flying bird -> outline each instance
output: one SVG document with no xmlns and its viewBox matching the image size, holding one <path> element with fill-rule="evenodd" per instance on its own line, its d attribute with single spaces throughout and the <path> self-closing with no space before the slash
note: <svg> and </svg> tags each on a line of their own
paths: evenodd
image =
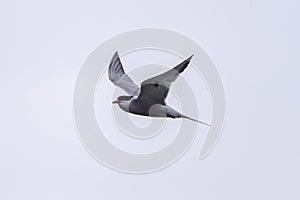
<svg viewBox="0 0 300 200">
<path fill-rule="evenodd" d="M 111 103 L 117 104 L 123 111 L 138 115 L 154 117 L 167 117 L 175 119 L 176 118 L 185 118 L 205 125 L 210 126 L 210 125 L 206 123 L 189 117 L 177 111 L 171 107 L 167 105 L 165 101 L 172 83 L 176 80 L 180 73 L 181 73 L 185 70 L 192 59 L 193 55 L 188 58 L 173 68 L 157 76 L 148 79 L 142 82 L 140 87 L 136 84 L 133 81 L 125 72 L 118 54 L 116 51 L 110 62 L 108 72 L 108 76 L 110 81 L 115 85 L 119 87 L 125 91 L 129 95 L 123 96 L 119 96 L 116 100 Z"/>
</svg>

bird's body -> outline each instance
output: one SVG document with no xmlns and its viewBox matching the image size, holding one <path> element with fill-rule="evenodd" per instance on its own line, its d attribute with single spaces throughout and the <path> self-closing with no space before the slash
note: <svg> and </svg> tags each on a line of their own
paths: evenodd
<svg viewBox="0 0 300 200">
<path fill-rule="evenodd" d="M 137 98 L 138 99 L 134 99 L 130 102 L 129 111 L 131 113 L 139 115 L 155 117 L 165 117 L 178 118 L 180 117 L 180 113 L 178 112 L 174 112 L 175 110 L 168 106 L 163 104 L 154 104 L 150 102 L 144 101 Z"/>
<path fill-rule="evenodd" d="M 129 94 L 129 96 L 121 96 L 115 101 L 112 103 L 117 103 L 123 111 L 138 115 L 154 117 L 184 118 L 185 118 L 207 125 L 209 124 L 191 118 L 184 115 L 172 108 L 166 104 L 165 100 L 168 94 L 170 86 L 177 78 L 181 72 L 183 72 L 188 65 L 192 57 L 192 56 L 185 60 L 181 63 L 168 71 L 159 75 L 148 79 L 141 83 L 141 87 L 138 87 L 125 72 L 124 70 L 117 52 L 116 52 L 113 57 L 110 63 L 108 72 L 109 78 L 115 85 L 121 88 Z"/>
</svg>

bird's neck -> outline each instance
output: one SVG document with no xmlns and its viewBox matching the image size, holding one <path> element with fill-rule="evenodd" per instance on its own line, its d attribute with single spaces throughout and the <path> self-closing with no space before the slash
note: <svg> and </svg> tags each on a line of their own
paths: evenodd
<svg viewBox="0 0 300 200">
<path fill-rule="evenodd" d="M 129 112 L 129 109 L 130 101 L 126 101 L 128 102 L 122 102 L 118 104 L 120 108 L 126 112 Z"/>
</svg>

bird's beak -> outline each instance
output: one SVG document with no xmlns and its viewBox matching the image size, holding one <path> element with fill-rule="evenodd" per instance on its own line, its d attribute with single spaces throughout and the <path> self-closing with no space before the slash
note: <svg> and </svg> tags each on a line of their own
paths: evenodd
<svg viewBox="0 0 300 200">
<path fill-rule="evenodd" d="M 116 100 L 112 102 L 113 104 L 116 103 L 120 103 L 120 101 L 118 100 Z"/>
</svg>

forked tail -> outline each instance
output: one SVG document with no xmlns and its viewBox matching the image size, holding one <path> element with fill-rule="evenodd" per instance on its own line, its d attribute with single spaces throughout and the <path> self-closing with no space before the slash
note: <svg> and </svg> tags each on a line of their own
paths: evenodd
<svg viewBox="0 0 300 200">
<path fill-rule="evenodd" d="M 184 115 L 181 115 L 182 118 L 185 118 L 199 123 L 203 124 L 207 126 L 210 126 L 210 124 L 197 120 Z"/>
</svg>

